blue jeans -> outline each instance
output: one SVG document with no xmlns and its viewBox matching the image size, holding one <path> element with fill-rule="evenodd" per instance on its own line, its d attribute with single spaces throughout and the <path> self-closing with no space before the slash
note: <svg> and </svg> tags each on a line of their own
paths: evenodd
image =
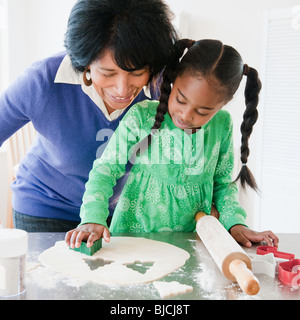
<svg viewBox="0 0 300 320">
<path fill-rule="evenodd" d="M 66 232 L 71 230 L 77 227 L 80 222 L 78 221 L 72 221 L 56 219 L 43 218 L 26 215 L 20 213 L 14 210 L 13 211 L 13 218 L 14 228 L 23 230 L 34 233 L 35 232 Z"/>
</svg>

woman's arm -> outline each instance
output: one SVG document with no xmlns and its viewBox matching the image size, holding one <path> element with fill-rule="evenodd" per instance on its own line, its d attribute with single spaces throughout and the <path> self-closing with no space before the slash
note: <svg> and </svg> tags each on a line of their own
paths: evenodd
<svg viewBox="0 0 300 320">
<path fill-rule="evenodd" d="M 17 131 L 29 122 L 33 120 L 41 105 L 41 100 L 43 97 L 45 81 L 40 71 L 33 66 L 29 68 L 0 95 L 0 146 L 11 136 Z"/>
</svg>

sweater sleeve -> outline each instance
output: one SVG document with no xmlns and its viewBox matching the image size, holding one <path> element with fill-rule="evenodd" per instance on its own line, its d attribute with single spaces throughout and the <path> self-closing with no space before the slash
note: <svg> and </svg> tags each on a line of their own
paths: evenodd
<svg viewBox="0 0 300 320">
<path fill-rule="evenodd" d="M 90 173 L 85 192 L 83 196 L 83 201 L 80 212 L 81 224 L 94 223 L 103 225 L 107 227 L 106 220 L 109 214 L 108 206 L 109 204 L 109 199 L 113 194 L 113 188 L 116 184 L 117 180 L 123 176 L 126 169 L 126 165 L 135 151 L 135 146 L 149 134 L 144 128 L 142 112 L 139 112 L 143 109 L 137 104 L 130 109 L 118 126 L 101 157 L 94 161 L 93 167 Z"/>
<path fill-rule="evenodd" d="M 245 225 L 246 215 L 245 211 L 238 202 L 238 191 L 236 183 L 232 183 L 232 175 L 234 163 L 233 140 L 232 135 L 233 127 L 231 117 L 229 116 L 229 120 L 225 126 L 225 132 L 220 147 L 220 153 L 214 177 L 214 183 L 213 200 L 216 207 L 220 214 L 219 220 L 227 230 L 238 224 Z"/>
<path fill-rule="evenodd" d="M 34 119 L 36 113 L 40 106 L 40 102 L 43 97 L 43 89 L 45 82 L 41 72 L 39 72 L 39 64 L 37 63 L 30 67 L 9 86 L 7 90 L 0 95 L 0 145 L 19 129 Z"/>
</svg>

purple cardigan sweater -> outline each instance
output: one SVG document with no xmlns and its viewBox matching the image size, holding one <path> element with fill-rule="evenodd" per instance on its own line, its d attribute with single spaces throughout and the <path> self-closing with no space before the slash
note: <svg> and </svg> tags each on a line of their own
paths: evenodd
<svg viewBox="0 0 300 320">
<path fill-rule="evenodd" d="M 114 121 L 109 121 L 95 103 L 82 91 L 81 86 L 61 83 L 54 83 L 57 71 L 66 53 L 61 53 L 52 57 L 35 63 L 22 74 L 0 97 L 0 146 L 15 132 L 31 120 L 37 132 L 37 137 L 25 158 L 21 161 L 16 179 L 11 186 L 13 193 L 13 207 L 16 211 L 31 216 L 79 221 L 79 213 L 86 182 L 95 159 L 101 155 L 109 139 L 126 112 Z M 126 179 L 126 175 L 117 184 L 114 191 L 114 195 L 110 200 L 110 213 L 112 214 Z M 147 99 L 143 90 L 133 103 Z M 153 98 L 157 98 L 157 92 L 153 94 Z"/>
</svg>

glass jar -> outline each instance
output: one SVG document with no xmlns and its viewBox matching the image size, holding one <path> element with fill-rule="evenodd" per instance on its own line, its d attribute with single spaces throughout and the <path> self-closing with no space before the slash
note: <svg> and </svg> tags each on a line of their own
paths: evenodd
<svg viewBox="0 0 300 320">
<path fill-rule="evenodd" d="M 25 291 L 25 284 L 26 262 L 26 256 L 28 248 L 28 236 L 26 232 L 22 230 L 12 229 L 0 229 L 0 297 L 11 297 L 23 294 Z"/>
</svg>

